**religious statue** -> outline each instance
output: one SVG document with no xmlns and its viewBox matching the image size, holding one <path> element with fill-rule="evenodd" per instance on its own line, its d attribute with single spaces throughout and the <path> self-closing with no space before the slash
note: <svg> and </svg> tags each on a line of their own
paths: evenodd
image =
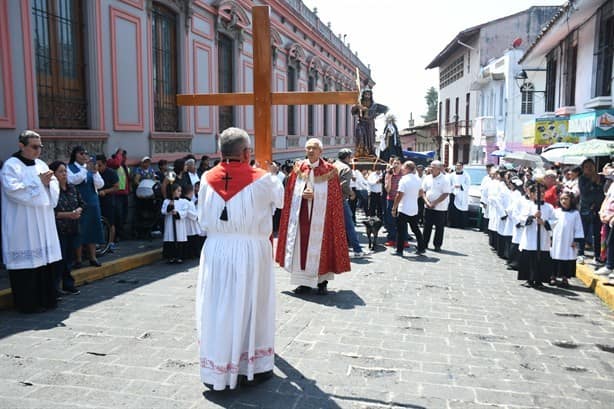
<svg viewBox="0 0 614 409">
<path fill-rule="evenodd" d="M 399 158 L 403 158 L 402 147 L 396 122 L 395 116 L 389 113 L 386 117 L 386 124 L 383 135 L 382 135 L 379 147 L 379 158 L 387 162 L 391 156 L 395 156 Z"/>
<path fill-rule="evenodd" d="M 388 107 L 384 105 L 378 104 L 373 101 L 372 91 L 370 88 L 366 88 L 361 91 L 360 98 L 360 102 L 352 107 L 351 114 L 357 116 L 355 127 L 355 151 L 357 157 L 362 157 L 374 155 L 375 131 L 375 126 L 374 121 L 377 116 L 384 114 L 388 111 Z"/>
</svg>

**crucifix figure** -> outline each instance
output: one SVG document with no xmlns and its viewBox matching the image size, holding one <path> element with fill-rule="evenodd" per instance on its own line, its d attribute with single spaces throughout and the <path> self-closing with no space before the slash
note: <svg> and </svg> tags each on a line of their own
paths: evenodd
<svg viewBox="0 0 614 409">
<path fill-rule="evenodd" d="M 225 106 L 254 105 L 255 141 L 255 158 L 264 168 L 272 159 L 272 135 L 271 112 L 272 105 L 308 105 L 331 104 L 354 104 L 358 98 L 358 91 L 310 92 L 272 92 L 271 43 L 269 6 L 252 6 L 252 13 L 253 18 L 252 27 L 254 44 L 253 61 L 253 75 L 254 93 L 248 93 L 177 94 L 177 104 L 184 106 Z"/>
</svg>

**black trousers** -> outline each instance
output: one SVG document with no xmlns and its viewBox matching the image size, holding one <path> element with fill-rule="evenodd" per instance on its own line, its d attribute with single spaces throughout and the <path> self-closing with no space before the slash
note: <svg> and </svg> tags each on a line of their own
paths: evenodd
<svg viewBox="0 0 614 409">
<path fill-rule="evenodd" d="M 440 248 L 443 243 L 444 229 L 446 221 L 447 211 L 442 211 L 430 209 L 425 209 L 424 224 L 423 232 L 425 247 L 429 244 L 433 227 L 435 227 L 435 233 L 434 237 L 433 244 L 435 248 Z"/>
<path fill-rule="evenodd" d="M 418 225 L 418 215 L 410 216 L 399 212 L 396 219 L 397 225 L 397 233 L 396 248 L 398 253 L 402 253 L 404 248 L 404 240 L 399 238 L 407 237 L 407 225 L 409 225 L 412 231 L 416 237 L 417 247 L 417 251 L 421 252 L 425 250 L 426 246 L 423 235 Z"/>
<path fill-rule="evenodd" d="M 369 195 L 368 204 L 368 216 L 376 216 L 383 221 L 382 193 L 371 192 Z"/>
<path fill-rule="evenodd" d="M 37 312 L 40 308 L 55 308 L 57 305 L 54 273 L 52 263 L 38 268 L 28 269 L 8 270 L 15 308 L 20 312 L 29 313 Z"/>
</svg>

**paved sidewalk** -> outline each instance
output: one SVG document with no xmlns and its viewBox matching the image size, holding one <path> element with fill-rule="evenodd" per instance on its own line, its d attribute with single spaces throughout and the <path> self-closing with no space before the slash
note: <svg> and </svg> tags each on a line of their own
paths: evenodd
<svg viewBox="0 0 614 409">
<path fill-rule="evenodd" d="M 158 263 L 83 286 L 81 295 L 66 298 L 57 310 L 38 315 L 23 316 L 12 311 L 0 311 L 0 407 L 5 408 L 349 408 L 609 408 L 614 400 L 614 314 L 576 279 L 570 289 L 546 288 L 540 291 L 524 287 L 487 248 L 486 237 L 476 232 L 447 229 L 443 253 L 429 252 L 421 259 L 408 252 L 405 258 L 394 257 L 386 251 L 353 263 L 353 271 L 331 282 L 329 296 L 294 296 L 287 273 L 276 270 L 277 290 L 276 377 L 258 387 L 223 393 L 206 392 L 199 380 L 197 350 L 194 331 L 194 289 L 197 270 L 195 262 L 181 266 Z"/>
</svg>

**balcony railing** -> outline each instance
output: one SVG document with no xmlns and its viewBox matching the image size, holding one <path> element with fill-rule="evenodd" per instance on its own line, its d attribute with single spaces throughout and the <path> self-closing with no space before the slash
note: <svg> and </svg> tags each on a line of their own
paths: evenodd
<svg viewBox="0 0 614 409">
<path fill-rule="evenodd" d="M 472 136 L 472 121 L 461 120 L 461 121 L 452 122 L 445 124 L 443 131 L 443 137 L 455 137 Z"/>
<path fill-rule="evenodd" d="M 496 127 L 495 118 L 491 116 L 485 116 L 481 117 L 476 117 L 473 122 L 473 131 L 474 135 L 478 136 L 489 137 L 494 137 L 496 134 Z"/>
</svg>

